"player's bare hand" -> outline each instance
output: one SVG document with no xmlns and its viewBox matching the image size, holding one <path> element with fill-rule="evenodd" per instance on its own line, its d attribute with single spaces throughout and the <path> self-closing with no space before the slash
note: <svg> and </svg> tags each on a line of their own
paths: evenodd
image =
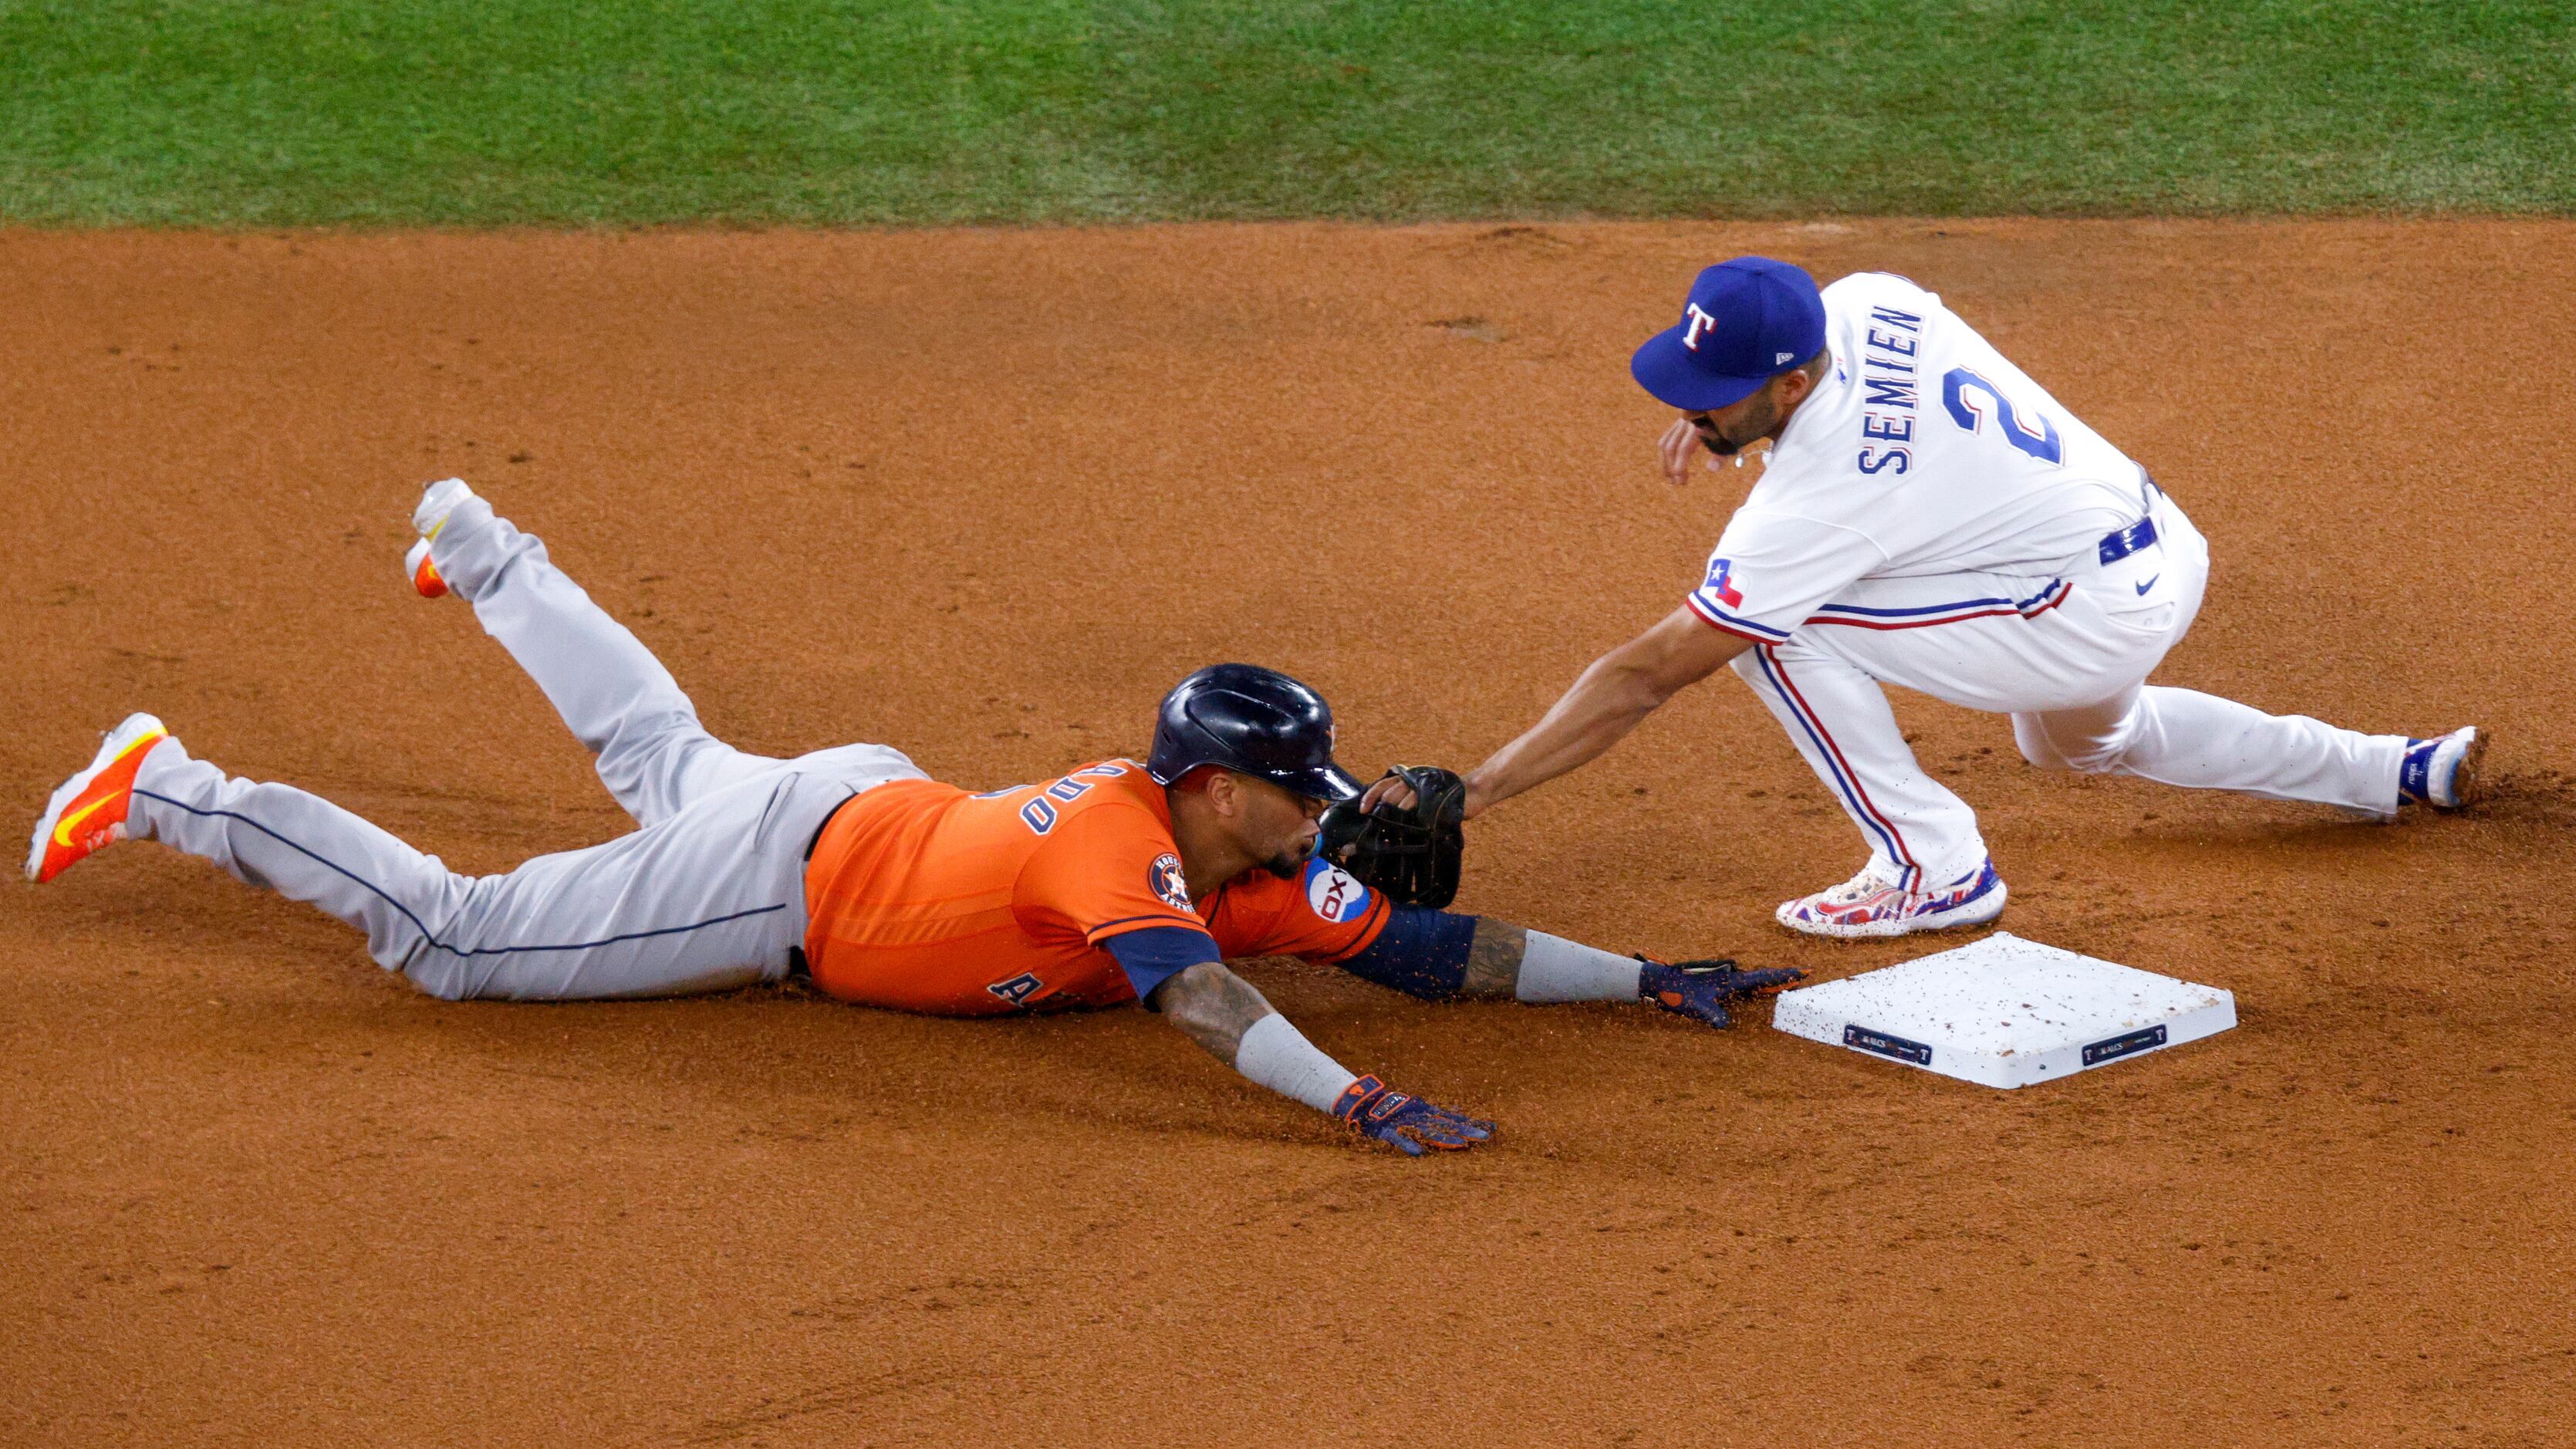
<svg viewBox="0 0 2576 1449">
<path fill-rule="evenodd" d="M 1425 1150 L 1463 1150 L 1489 1138 L 1496 1124 L 1424 1102 L 1415 1096 L 1396 1092 L 1372 1075 L 1360 1077 L 1345 1089 L 1332 1108 L 1332 1115 L 1348 1124 L 1363 1135 L 1387 1143 L 1410 1156 L 1421 1156 Z"/>
<path fill-rule="evenodd" d="M 1687 485 L 1691 460 L 1705 452 L 1697 431 L 1688 416 L 1677 418 L 1661 437 L 1658 447 L 1662 470 L 1669 482 L 1676 486 Z"/>
</svg>

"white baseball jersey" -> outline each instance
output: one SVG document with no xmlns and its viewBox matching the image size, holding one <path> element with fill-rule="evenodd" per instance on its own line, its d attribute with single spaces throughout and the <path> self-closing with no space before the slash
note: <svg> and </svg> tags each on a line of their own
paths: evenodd
<svg viewBox="0 0 2576 1449">
<path fill-rule="evenodd" d="M 2032 764 L 2394 813 L 2407 736 L 2369 735 L 2144 681 L 2198 614 L 2209 570 L 2206 541 L 2141 468 L 2069 412 L 1930 293 L 1895 275 L 1866 272 L 1822 290 L 1833 370 L 1791 417 L 1759 481 L 1730 521 L 1688 606 L 1707 623 L 1755 642 L 1732 662 L 1859 829 L 1872 854 L 1867 872 L 1939 910 L 2001 891 L 1972 810 L 1916 762 L 1880 686 L 1893 683 L 1963 707 L 2012 715 L 2016 742 Z M 1784 905 L 1782 917 L 1820 911 L 1817 897 Z"/>
<path fill-rule="evenodd" d="M 1764 474 L 1729 523 L 1689 604 L 1706 622 L 1762 643 L 1780 643 L 1807 621 L 1864 624 L 1872 610 L 1838 607 L 1850 585 L 1863 579 L 1997 573 L 2055 581 L 2073 570 L 2107 534 L 2137 522 L 2147 510 L 2140 467 L 2065 409 L 1931 293 L 1892 273 L 1863 273 L 1843 278 L 1822 291 L 1833 369 L 1794 414 L 1770 455 Z M 2060 583 L 2054 597 L 1960 600 L 1954 607 L 2036 614 L 2063 599 Z"/>
</svg>

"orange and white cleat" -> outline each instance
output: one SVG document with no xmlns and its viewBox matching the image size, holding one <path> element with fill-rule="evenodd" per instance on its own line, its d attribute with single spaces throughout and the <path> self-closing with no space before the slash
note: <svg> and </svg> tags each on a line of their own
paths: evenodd
<svg viewBox="0 0 2576 1449">
<path fill-rule="evenodd" d="M 146 755 L 170 736 L 161 721 L 149 713 L 134 713 L 107 734 L 93 761 L 56 790 L 36 825 L 26 865 L 28 879 L 43 884 L 95 851 L 124 838 L 135 778 Z"/>
<path fill-rule="evenodd" d="M 405 555 L 405 569 L 416 591 L 424 598 L 436 599 L 451 592 L 431 560 L 431 546 L 456 506 L 476 495 L 461 478 L 449 478 L 428 485 L 413 517 L 414 526 L 421 536 Z"/>
<path fill-rule="evenodd" d="M 445 596 L 450 590 L 437 571 L 430 557 L 430 539 L 422 538 L 414 543 L 405 558 L 405 566 L 416 591 L 424 598 L 433 599 Z"/>
</svg>

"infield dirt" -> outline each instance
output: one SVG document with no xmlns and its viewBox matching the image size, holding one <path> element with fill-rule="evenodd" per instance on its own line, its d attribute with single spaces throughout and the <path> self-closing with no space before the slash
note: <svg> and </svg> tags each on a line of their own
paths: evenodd
<svg viewBox="0 0 2576 1449">
<path fill-rule="evenodd" d="M 1984 810 L 2020 935 L 2233 989 L 2243 1025 L 2218 1039 L 2011 1095 L 1926 1076 L 1744 1025 L 1723 1036 L 1636 1008 L 1429 1007 L 1293 962 L 1246 969 L 1327 1051 L 1503 1125 L 1487 1150 L 1417 1163 L 1348 1143 L 1312 1114 L 1243 1083 L 1144 1011 L 962 1023 L 856 1010 L 792 988 L 670 1003 L 543 1007 L 433 1002 L 368 963 L 356 932 L 152 845 L 120 846 L 0 912 L 0 1438 L 14 1444 L 671 1443 L 2560 1444 L 2576 1436 L 2571 943 L 2576 699 L 2563 484 L 2574 475 L 2576 226 L 2356 222 L 1159 228 L 1068 232 L 265 235 L 0 233 L 2 800 L 21 829 L 108 724 L 153 709 L 203 758 L 321 791 L 474 872 L 627 829 L 539 695 L 459 604 L 415 599 L 399 569 L 420 482 L 462 472 L 667 659 L 717 734 L 772 754 L 877 739 L 976 789 L 1143 747 L 1155 699 L 1190 666 L 1234 657 L 1288 668 L 1334 700 L 1346 763 L 1471 762 L 1537 714 L 1592 656 L 1677 603 L 1751 471 L 1666 488 L 1650 465 L 1663 413 L 1624 374 L 1700 264 L 1744 250 L 1922 281 L 2165 483 L 2214 544 L 2208 606 L 2159 678 L 2376 731 L 2490 725 L 2501 792 L 2483 813 L 2378 828 L 2325 811 L 2032 770 L 2000 721 L 1901 697 L 1922 760 Z M 1929 949 L 1793 938 L 1769 912 L 1857 865 L 1856 836 L 1746 690 L 1721 675 L 1599 763 L 1479 823 L 1461 906 L 1613 947 L 1851 973 Z"/>
</svg>

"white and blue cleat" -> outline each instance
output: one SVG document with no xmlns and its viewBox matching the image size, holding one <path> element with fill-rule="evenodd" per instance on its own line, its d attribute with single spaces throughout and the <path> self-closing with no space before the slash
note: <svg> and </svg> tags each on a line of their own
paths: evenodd
<svg viewBox="0 0 2576 1449">
<path fill-rule="evenodd" d="M 2438 737 L 2410 740 L 2401 764 L 2399 787 L 2401 803 L 2424 804 L 2443 811 L 2466 809 L 2483 801 L 2488 787 L 2483 772 L 2483 757 L 2489 742 L 2486 734 L 2472 725 Z"/>
</svg>

